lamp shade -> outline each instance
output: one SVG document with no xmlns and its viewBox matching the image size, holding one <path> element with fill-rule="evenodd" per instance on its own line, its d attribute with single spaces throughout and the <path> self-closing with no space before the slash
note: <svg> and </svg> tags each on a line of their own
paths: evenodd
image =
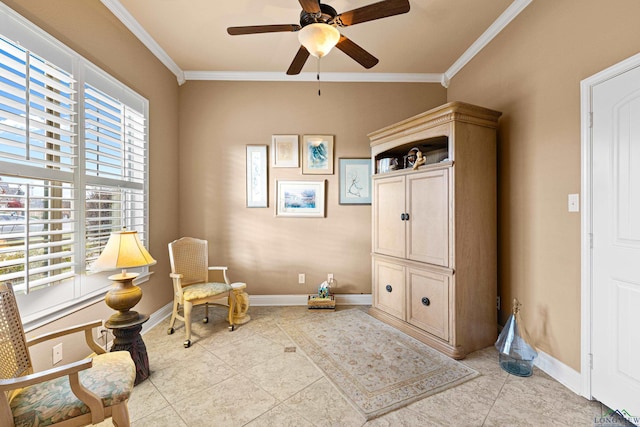
<svg viewBox="0 0 640 427">
<path fill-rule="evenodd" d="M 138 267 L 146 266 L 155 264 L 156 260 L 150 255 L 141 242 L 136 231 L 130 231 L 125 230 L 111 233 L 108 241 L 102 253 L 91 266 L 91 271 L 100 271 Z"/>
<path fill-rule="evenodd" d="M 315 23 L 304 26 L 299 32 L 298 36 L 300 43 L 308 50 L 310 54 L 318 58 L 322 57 L 329 53 L 333 47 L 337 44 L 340 38 L 340 33 L 336 28 L 328 24 L 322 23 Z"/>
</svg>

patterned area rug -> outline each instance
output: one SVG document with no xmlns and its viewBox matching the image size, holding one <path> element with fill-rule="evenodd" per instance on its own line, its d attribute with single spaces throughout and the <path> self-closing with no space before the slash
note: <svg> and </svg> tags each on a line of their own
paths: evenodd
<svg viewBox="0 0 640 427">
<path fill-rule="evenodd" d="M 368 420 L 409 404 L 417 400 L 455 386 L 479 375 L 476 371 L 446 356 L 405 334 L 357 309 L 320 314 L 317 319 L 298 324 L 294 321 L 281 323 L 281 327 L 307 356 L 311 359 Z"/>
</svg>

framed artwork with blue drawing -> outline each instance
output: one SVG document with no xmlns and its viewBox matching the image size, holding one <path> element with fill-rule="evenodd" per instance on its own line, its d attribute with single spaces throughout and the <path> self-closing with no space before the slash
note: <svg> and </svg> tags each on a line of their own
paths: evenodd
<svg viewBox="0 0 640 427">
<path fill-rule="evenodd" d="M 333 155 L 333 151 L 334 139 L 333 135 L 303 135 L 302 158 L 302 174 L 334 174 Z"/>
<path fill-rule="evenodd" d="M 360 204 L 372 204 L 371 177 L 371 158 L 350 159 L 346 158 L 339 158 L 339 183 L 340 187 L 339 200 L 339 204 L 343 205 Z"/>
</svg>

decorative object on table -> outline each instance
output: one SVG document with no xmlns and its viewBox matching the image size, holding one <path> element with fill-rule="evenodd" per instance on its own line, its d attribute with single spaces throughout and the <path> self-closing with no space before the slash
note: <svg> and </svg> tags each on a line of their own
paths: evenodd
<svg viewBox="0 0 640 427">
<path fill-rule="evenodd" d="M 332 135 L 304 135 L 302 146 L 302 174 L 334 174 L 334 169 L 333 161 L 334 139 Z"/>
<path fill-rule="evenodd" d="M 0 283 L 0 354 L 0 369 L 2 380 L 0 386 L 0 426 L 23 426 L 50 425 L 57 421 L 64 421 L 65 425 L 76 426 L 97 424 L 110 417 L 117 426 L 129 426 L 128 401 L 134 386 L 135 366 L 127 352 L 106 352 L 94 339 L 94 329 L 101 327 L 102 321 L 96 321 L 48 333 L 35 338 L 26 339 L 12 284 Z M 51 340 L 60 341 L 61 337 L 81 331 L 84 335 L 87 346 L 97 354 L 92 357 L 35 373 L 28 347 Z"/>
<path fill-rule="evenodd" d="M 247 145 L 246 150 L 246 203 L 247 207 L 268 207 L 268 181 L 267 158 L 267 145 Z"/>
<path fill-rule="evenodd" d="M 527 341 L 527 335 L 520 318 L 520 310 L 521 304 L 514 298 L 512 313 L 507 321 L 496 342 L 495 345 L 499 353 L 499 363 L 502 369 L 511 374 L 523 377 L 527 377 L 532 375 L 534 361 L 537 356 L 537 352 Z"/>
<path fill-rule="evenodd" d="M 398 330 L 377 320 L 360 309 L 347 309 L 301 322 L 294 320 L 281 320 L 279 325 L 298 347 L 326 376 L 367 420 L 371 419 L 405 406 L 416 401 L 458 385 L 479 375 L 477 371 L 448 357 Z"/>
<path fill-rule="evenodd" d="M 172 314 L 168 331 L 169 336 L 174 333 L 174 325 L 176 319 L 183 321 L 185 325 L 185 340 L 182 345 L 188 349 L 191 345 L 191 314 L 194 306 L 205 305 L 205 316 L 202 323 L 208 323 L 208 312 L 210 303 L 228 306 L 228 314 L 229 330 L 233 331 L 236 325 L 244 324 L 249 321 L 250 317 L 247 313 L 249 306 L 249 298 L 245 291 L 247 284 L 240 282 L 231 283 L 227 275 L 228 268 L 224 266 L 208 266 L 208 241 L 189 237 L 183 237 L 168 244 L 171 271 L 170 276 L 173 282 L 174 292 L 174 298 Z M 223 281 L 210 281 L 209 272 L 216 272 L 220 275 Z M 184 315 L 178 314 L 181 308 Z"/>
<path fill-rule="evenodd" d="M 276 217 L 325 217 L 325 179 L 318 181 L 277 181 Z"/>
<path fill-rule="evenodd" d="M 272 147 L 273 167 L 284 168 L 295 168 L 299 167 L 299 139 L 298 135 L 272 135 Z"/>
<path fill-rule="evenodd" d="M 103 251 L 92 265 L 91 270 L 95 272 L 118 269 L 122 269 L 122 273 L 107 277 L 113 281 L 113 286 L 107 293 L 105 297 L 106 304 L 117 312 L 110 317 L 108 322 L 113 325 L 126 325 L 139 319 L 139 313 L 130 310 L 142 299 L 142 290 L 132 282 L 140 273 L 127 273 L 126 269 L 154 265 L 156 262 L 142 244 L 136 231 L 122 230 L 111 234 Z"/>
<path fill-rule="evenodd" d="M 340 188 L 339 203 L 344 205 L 355 204 L 371 204 L 372 199 L 371 182 L 371 158 L 353 159 L 340 158 L 339 161 L 339 182 Z"/>
</svg>

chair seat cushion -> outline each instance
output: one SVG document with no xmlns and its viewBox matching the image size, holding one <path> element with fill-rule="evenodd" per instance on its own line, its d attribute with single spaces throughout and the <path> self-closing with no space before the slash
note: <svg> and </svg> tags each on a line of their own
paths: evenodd
<svg viewBox="0 0 640 427">
<path fill-rule="evenodd" d="M 68 375 L 21 389 L 13 398 L 10 403 L 16 427 L 26 427 L 45 426 L 79 416 L 90 412 L 89 408 L 74 395 L 70 387 Z M 118 351 L 95 356 L 92 367 L 79 372 L 79 377 L 82 385 L 101 398 L 104 406 L 109 407 L 123 402 L 129 399 L 134 384 L 136 372 L 134 363 L 128 351 Z"/>
<path fill-rule="evenodd" d="M 198 299 L 205 298 L 221 294 L 227 292 L 231 290 L 231 286 L 225 283 L 210 282 L 208 283 L 203 283 L 191 285 L 187 286 L 183 288 L 183 299 L 186 301 L 193 301 Z"/>
</svg>

